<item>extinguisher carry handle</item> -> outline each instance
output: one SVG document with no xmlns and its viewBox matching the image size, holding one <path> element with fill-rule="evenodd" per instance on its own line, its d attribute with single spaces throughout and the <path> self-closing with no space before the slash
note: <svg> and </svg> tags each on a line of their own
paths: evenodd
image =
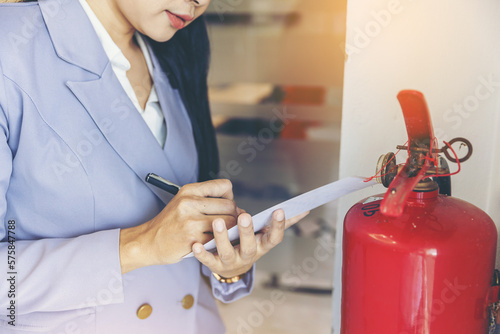
<svg viewBox="0 0 500 334">
<path fill-rule="evenodd" d="M 405 165 L 391 183 L 388 190 L 385 195 L 380 208 L 382 213 L 388 216 L 400 216 L 403 212 L 406 201 L 413 189 L 424 177 L 426 172 L 432 165 L 431 160 L 437 161 L 437 153 L 432 151 L 437 147 L 430 116 L 426 101 L 422 93 L 414 90 L 403 90 L 398 95 L 398 99 L 402 108 L 409 140 L 408 145 L 408 159 Z"/>
</svg>

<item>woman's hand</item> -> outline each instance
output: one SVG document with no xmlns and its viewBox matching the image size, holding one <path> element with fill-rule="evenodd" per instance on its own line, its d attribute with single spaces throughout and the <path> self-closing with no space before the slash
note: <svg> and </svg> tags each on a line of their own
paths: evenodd
<svg viewBox="0 0 500 334">
<path fill-rule="evenodd" d="M 283 240 L 285 229 L 294 224 L 306 216 L 309 212 L 304 213 L 285 221 L 284 211 L 280 209 L 275 211 L 272 216 L 272 221 L 269 228 L 260 233 L 254 234 L 253 223 L 250 215 L 244 212 L 238 216 L 238 227 L 240 238 L 240 244 L 233 247 L 228 237 L 227 228 L 223 220 L 218 218 L 213 221 L 213 228 L 215 240 L 217 247 L 217 253 L 213 254 L 205 250 L 202 243 L 195 243 L 192 248 L 194 254 L 196 258 L 213 272 L 223 277 L 228 278 L 243 274 L 250 270 L 254 263 Z"/>
<path fill-rule="evenodd" d="M 235 225 L 237 217 L 243 210 L 238 209 L 233 199 L 232 185 L 230 181 L 221 179 L 198 183 L 188 184 L 181 188 L 179 192 L 158 215 L 151 220 L 139 226 L 127 229 L 122 229 L 120 233 L 120 257 L 123 273 L 142 267 L 151 265 L 170 264 L 178 262 L 187 254 L 191 252 L 194 243 L 205 243 L 213 238 L 212 229 L 213 220 L 222 223 L 226 229 Z"/>
</svg>

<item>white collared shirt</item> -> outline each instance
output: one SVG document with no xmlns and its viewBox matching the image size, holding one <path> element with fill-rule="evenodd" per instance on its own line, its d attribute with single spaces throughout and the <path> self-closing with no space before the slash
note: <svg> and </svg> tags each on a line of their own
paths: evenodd
<svg viewBox="0 0 500 334">
<path fill-rule="evenodd" d="M 90 20 L 103 47 L 105 52 L 109 59 L 113 70 L 124 90 L 152 132 L 161 147 L 164 147 L 166 136 L 166 128 L 164 116 L 161 108 L 155 87 L 153 83 L 145 109 L 143 110 L 139 103 L 135 92 L 127 76 L 127 72 L 131 67 L 130 63 L 124 55 L 120 48 L 116 44 L 86 1 L 87 0 L 79 0 L 83 8 Z M 147 47 L 141 35 L 136 31 L 135 38 L 140 48 L 144 55 L 151 78 L 153 78 L 153 64 Z"/>
</svg>

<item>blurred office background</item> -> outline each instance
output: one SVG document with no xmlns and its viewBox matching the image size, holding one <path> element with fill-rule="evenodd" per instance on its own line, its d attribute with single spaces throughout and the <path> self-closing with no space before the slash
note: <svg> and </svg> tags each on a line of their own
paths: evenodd
<svg viewBox="0 0 500 334">
<path fill-rule="evenodd" d="M 236 202 L 253 215 L 273 205 L 337 179 L 338 174 L 344 57 L 346 0 L 213 0 L 206 15 L 212 47 L 212 60 L 209 81 L 213 119 L 216 126 L 221 158 L 221 176 L 233 180 Z M 255 289 L 250 297 L 228 305 L 218 304 L 229 333 L 247 334 L 252 333 L 331 333 L 331 326 L 336 203 L 315 210 L 297 226 L 286 231 L 284 242 L 258 262 Z"/>
</svg>

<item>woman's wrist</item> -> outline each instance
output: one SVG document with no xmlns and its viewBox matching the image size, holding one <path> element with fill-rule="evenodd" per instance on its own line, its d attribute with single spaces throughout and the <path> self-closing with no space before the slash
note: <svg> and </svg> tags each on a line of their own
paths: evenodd
<svg viewBox="0 0 500 334">
<path fill-rule="evenodd" d="M 249 272 L 252 270 L 253 266 L 251 266 L 250 269 L 247 270 L 239 274 L 226 275 L 228 276 L 217 274 L 219 273 L 212 272 L 212 274 L 219 282 L 226 283 L 235 283 L 241 279 Z"/>
<path fill-rule="evenodd" d="M 144 228 L 143 224 L 138 226 L 120 230 L 119 250 L 121 269 L 123 274 L 148 265 L 145 261 L 147 258 L 145 248 L 145 243 L 143 242 L 144 236 L 143 232 Z"/>
<path fill-rule="evenodd" d="M 213 272 L 212 274 L 216 279 L 217 280 L 222 283 L 229 283 L 229 284 L 238 282 L 246 273 L 230 277 L 225 277 L 221 276 L 216 273 Z"/>
</svg>

